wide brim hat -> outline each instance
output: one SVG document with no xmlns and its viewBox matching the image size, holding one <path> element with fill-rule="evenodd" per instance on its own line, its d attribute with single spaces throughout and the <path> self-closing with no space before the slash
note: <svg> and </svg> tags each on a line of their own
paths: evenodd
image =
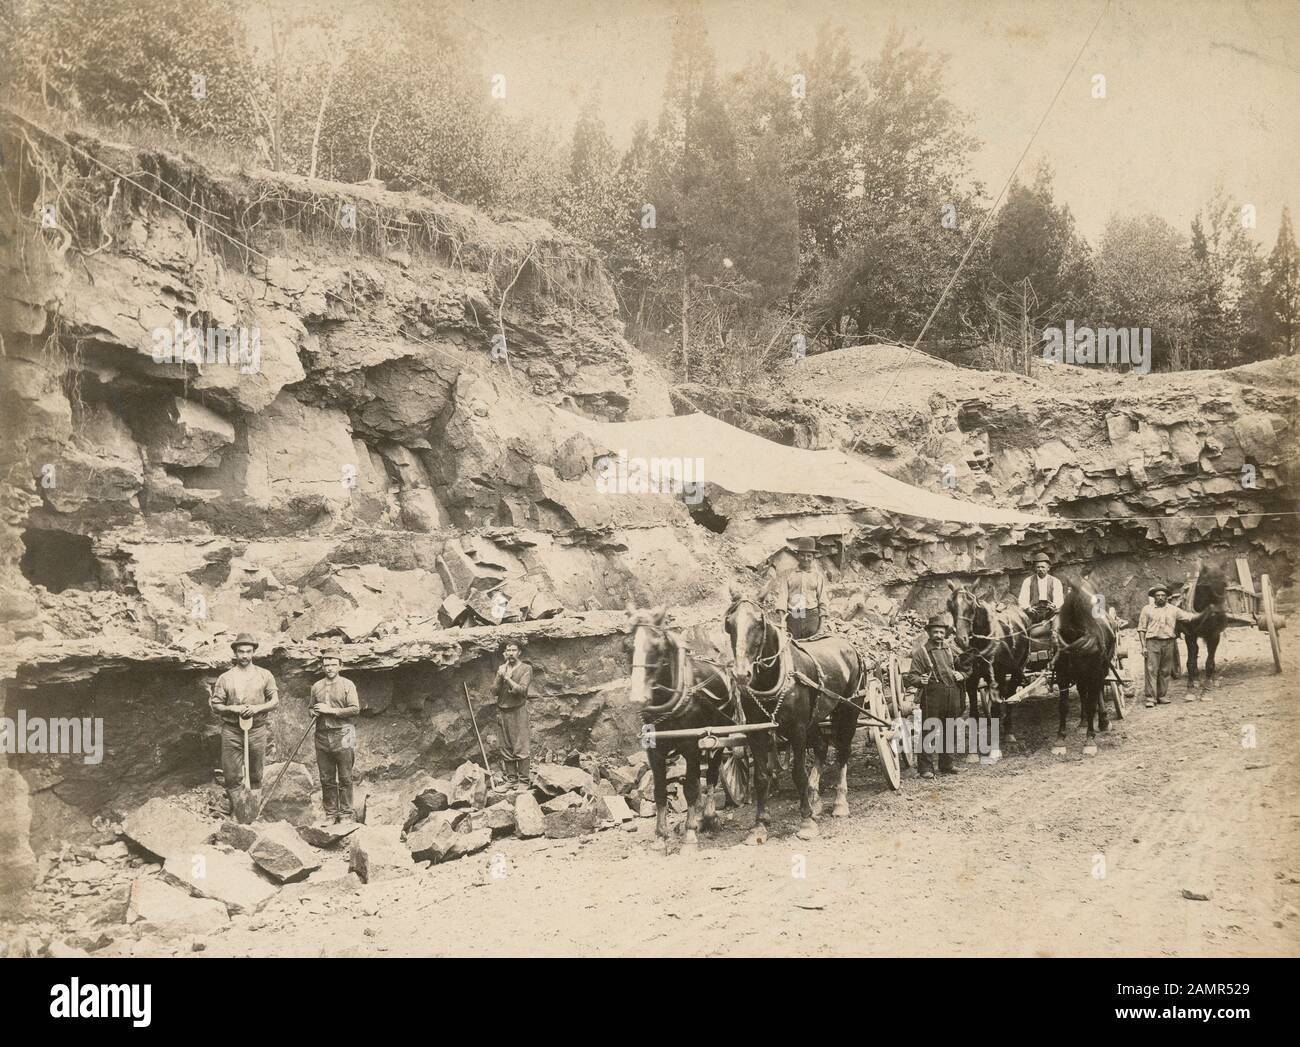
<svg viewBox="0 0 1300 1047">
<path fill-rule="evenodd" d="M 932 628 L 942 628 L 946 631 L 951 631 L 951 626 L 949 620 L 946 615 L 938 614 L 928 619 L 925 627 L 927 631 Z"/>
<path fill-rule="evenodd" d="M 1157 591 L 1163 591 L 1167 595 L 1172 591 L 1169 585 L 1158 583 L 1148 588 L 1148 596 L 1153 598 Z"/>
<path fill-rule="evenodd" d="M 232 652 L 242 646 L 251 646 L 256 650 L 259 646 L 258 642 L 248 633 L 240 633 L 231 643 Z"/>
<path fill-rule="evenodd" d="M 797 552 L 805 552 L 816 553 L 816 542 L 814 538 L 808 537 L 800 537 L 795 539 L 791 544 L 792 551 Z"/>
<path fill-rule="evenodd" d="M 1043 552 L 1038 552 L 1032 559 L 1032 564 L 1045 563 L 1050 566 L 1052 561 L 1049 555 Z"/>
</svg>

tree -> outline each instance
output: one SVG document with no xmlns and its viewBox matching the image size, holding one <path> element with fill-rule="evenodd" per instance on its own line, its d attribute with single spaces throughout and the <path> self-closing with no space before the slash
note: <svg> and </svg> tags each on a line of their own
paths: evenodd
<svg viewBox="0 0 1300 1047">
<path fill-rule="evenodd" d="M 1190 350 L 1194 319 L 1192 309 L 1190 254 L 1188 240 L 1159 216 L 1144 214 L 1131 217 L 1113 216 L 1106 225 L 1097 257 L 1098 303 L 1107 325 L 1152 328 L 1153 362 L 1161 362 L 1178 371 L 1191 365 Z"/>
<path fill-rule="evenodd" d="M 1190 243 L 1191 269 L 1189 274 L 1195 360 L 1201 365 L 1231 366 L 1256 355 L 1261 343 L 1259 304 L 1262 276 L 1258 246 L 1246 231 L 1238 205 L 1228 197 L 1219 184 L 1208 202 L 1193 218 Z"/>
<path fill-rule="evenodd" d="M 1266 277 L 1261 298 L 1263 322 L 1270 348 L 1283 355 L 1294 355 L 1297 347 L 1297 336 L 1300 331 L 1300 252 L 1297 247 L 1289 208 L 1284 208 L 1276 242 L 1267 262 Z"/>
</svg>

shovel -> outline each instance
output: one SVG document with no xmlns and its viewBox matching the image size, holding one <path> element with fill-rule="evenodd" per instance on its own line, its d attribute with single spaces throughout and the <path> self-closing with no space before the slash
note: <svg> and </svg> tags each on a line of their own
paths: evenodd
<svg viewBox="0 0 1300 1047">
<path fill-rule="evenodd" d="M 250 717 L 240 717 L 239 725 L 243 733 L 242 789 L 232 790 L 232 812 L 238 822 L 245 824 L 251 822 L 254 808 L 249 766 L 249 732 L 254 720 Z"/>
</svg>

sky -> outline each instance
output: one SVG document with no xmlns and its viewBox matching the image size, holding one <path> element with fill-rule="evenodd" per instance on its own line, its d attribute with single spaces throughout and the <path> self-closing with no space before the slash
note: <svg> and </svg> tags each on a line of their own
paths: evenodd
<svg viewBox="0 0 1300 1047">
<path fill-rule="evenodd" d="M 1259 241 L 1271 249 L 1283 205 L 1300 205 L 1300 0 L 1075 0 L 905 0 L 703 0 L 702 5 L 721 73 L 738 69 L 757 52 L 767 51 L 786 75 L 798 72 L 798 51 L 810 47 L 818 25 L 826 19 L 844 26 L 857 59 L 873 57 L 892 26 L 904 31 L 910 41 L 949 55 L 949 96 L 968 116 L 968 129 L 984 143 L 972 162 L 972 174 L 993 195 L 1002 189 L 1057 91 L 1062 90 L 1019 170 L 1030 176 L 1041 158 L 1053 164 L 1058 199 L 1069 204 L 1081 231 L 1095 243 L 1111 213 L 1155 212 L 1184 232 L 1219 181 L 1234 200 L 1255 205 Z M 480 32 L 485 76 L 502 73 L 508 86 L 502 106 L 568 134 L 582 104 L 594 95 L 614 141 L 625 146 L 636 120 L 656 118 L 668 68 L 674 4 L 669 0 L 461 0 L 451 5 L 456 17 Z M 1097 28 L 1072 74 L 1065 76 L 1096 22 Z M 1093 98 L 1096 75 L 1105 76 L 1105 98 Z"/>
</svg>

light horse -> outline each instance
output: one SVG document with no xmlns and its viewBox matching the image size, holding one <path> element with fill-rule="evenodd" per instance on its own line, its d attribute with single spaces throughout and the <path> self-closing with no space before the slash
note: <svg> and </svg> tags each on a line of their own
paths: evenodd
<svg viewBox="0 0 1300 1047">
<path fill-rule="evenodd" d="M 833 817 L 848 817 L 847 763 L 869 672 L 860 654 L 848 643 L 836 637 L 798 641 L 791 640 L 783 623 L 773 620 L 757 601 L 734 594 L 724 620 L 734 656 L 732 672 L 747 723 L 773 722 L 791 747 L 793 780 L 800 799 L 802 822 L 797 834 L 802 840 L 817 836 L 821 810 L 820 785 L 828 748 L 818 724 L 829 717 L 836 751 L 828 771 L 838 780 Z M 774 742 L 769 733 L 758 731 L 747 734 L 747 742 L 753 756 L 756 821 L 745 843 L 760 844 L 768 838 L 766 803 Z M 812 746 L 817 762 L 810 772 L 806 766 L 806 750 Z"/>
<path fill-rule="evenodd" d="M 697 738 L 655 739 L 655 732 L 735 724 L 736 707 L 728 677 L 715 666 L 692 655 L 680 634 L 666 627 L 663 607 L 652 611 L 629 611 L 629 622 L 632 638 L 631 700 L 640 706 L 646 750 L 653 777 L 656 812 L 656 846 L 666 851 L 668 838 L 667 767 L 670 756 L 680 753 L 686 761 L 685 793 L 688 807 L 682 842 L 684 848 L 698 847 L 697 830 L 713 828 L 716 818 L 715 793 L 724 748 L 715 748 L 708 754 L 707 793 L 702 814 L 700 807 L 700 774 L 701 752 Z"/>
<path fill-rule="evenodd" d="M 1030 655 L 1029 622 L 1019 607 L 1010 606 L 999 609 L 992 601 L 978 597 L 964 586 L 958 586 L 950 581 L 947 608 L 953 617 L 956 643 L 959 649 L 958 668 L 966 674 L 965 686 L 971 718 L 979 720 L 978 691 L 981 682 L 987 682 L 992 696 L 992 709 L 1009 744 L 1015 742 L 1012 720 L 1012 707 L 997 699 L 1015 694 L 1021 688 L 1026 664 Z"/>
</svg>

